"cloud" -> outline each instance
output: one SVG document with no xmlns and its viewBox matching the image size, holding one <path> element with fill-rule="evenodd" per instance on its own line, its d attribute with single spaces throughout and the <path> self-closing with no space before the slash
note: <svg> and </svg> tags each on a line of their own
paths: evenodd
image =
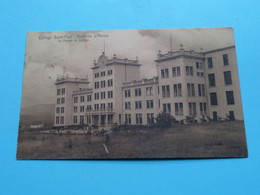
<svg viewBox="0 0 260 195">
<path fill-rule="evenodd" d="M 164 53 L 168 52 L 171 48 L 170 35 L 171 37 L 173 50 L 179 50 L 180 44 L 184 44 L 184 49 L 188 50 L 193 49 L 199 51 L 202 47 L 204 51 L 229 46 L 234 45 L 233 28 L 204 28 L 202 29 L 166 29 L 160 30 L 156 29 L 148 30 L 127 30 L 81 31 L 45 32 L 36 32 L 28 33 L 27 38 L 25 59 L 24 72 L 22 107 L 30 106 L 36 104 L 50 103 L 50 100 L 55 102 L 55 87 L 54 82 L 57 77 L 63 75 L 63 68 L 65 67 L 65 73 L 72 77 L 84 77 L 88 76 L 91 82 L 92 76 L 92 68 L 94 59 L 97 60 L 104 50 L 104 40 L 106 55 L 111 59 L 115 53 L 118 58 L 136 59 L 137 55 L 142 66 L 140 70 L 141 78 L 152 77 L 156 75 L 156 68 L 154 60 L 157 58 L 157 54 L 159 49 Z M 55 36 L 66 36 L 74 38 L 92 36 L 88 41 L 76 42 L 58 42 L 58 40 L 53 38 Z M 39 39 L 40 36 L 45 37 L 47 39 Z M 104 35 L 108 35 L 108 37 L 101 37 Z M 47 37 L 52 37 L 48 40 Z"/>
</svg>

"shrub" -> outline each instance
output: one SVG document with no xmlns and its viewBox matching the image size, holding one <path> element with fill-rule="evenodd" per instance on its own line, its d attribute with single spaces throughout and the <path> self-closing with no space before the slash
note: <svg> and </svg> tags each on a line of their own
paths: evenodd
<svg viewBox="0 0 260 195">
<path fill-rule="evenodd" d="M 194 123 L 195 121 L 194 120 L 194 116 L 193 115 L 189 115 L 185 117 L 187 118 L 185 119 L 187 123 Z"/>
<path fill-rule="evenodd" d="M 163 129 L 171 127 L 178 122 L 176 120 L 171 114 L 163 112 L 162 113 L 158 113 L 160 114 L 156 117 L 156 123 L 157 127 Z"/>
</svg>

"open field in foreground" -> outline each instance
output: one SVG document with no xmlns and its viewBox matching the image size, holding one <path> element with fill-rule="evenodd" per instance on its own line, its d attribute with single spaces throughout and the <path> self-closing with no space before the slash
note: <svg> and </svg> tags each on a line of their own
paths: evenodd
<svg viewBox="0 0 260 195">
<path fill-rule="evenodd" d="M 106 145 L 110 153 L 106 153 L 103 143 L 107 140 L 105 136 L 87 135 L 77 135 L 51 134 L 20 132 L 18 138 L 17 159 L 118 159 L 127 158 L 131 159 L 162 158 L 188 158 L 243 157 L 247 157 L 247 148 L 243 121 L 229 121 L 225 122 L 213 122 L 201 124 L 177 125 L 172 128 L 163 130 L 159 129 L 153 129 L 133 131 L 124 131 L 114 132 L 109 135 L 109 140 Z"/>
</svg>

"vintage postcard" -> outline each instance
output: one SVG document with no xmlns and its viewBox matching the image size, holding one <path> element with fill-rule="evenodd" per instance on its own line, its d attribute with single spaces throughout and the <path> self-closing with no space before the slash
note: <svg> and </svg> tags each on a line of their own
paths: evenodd
<svg viewBox="0 0 260 195">
<path fill-rule="evenodd" d="M 28 32 L 27 37 L 18 141 L 17 154 L 17 159 L 153 159 L 248 157 L 240 90 L 233 28 L 198 28 L 196 29 L 164 29 L 142 30 L 108 30 L 86 31 L 40 32 Z"/>
</svg>

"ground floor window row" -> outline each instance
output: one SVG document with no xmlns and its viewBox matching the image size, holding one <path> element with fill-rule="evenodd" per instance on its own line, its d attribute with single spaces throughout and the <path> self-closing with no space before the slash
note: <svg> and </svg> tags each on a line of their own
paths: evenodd
<svg viewBox="0 0 260 195">
<path fill-rule="evenodd" d="M 226 119 L 229 120 L 235 120 L 235 116 L 234 111 L 229 111 L 227 115 L 226 114 Z M 215 121 L 219 120 L 220 119 L 222 118 L 220 116 L 219 118 L 217 111 L 213 111 L 212 113 L 212 117 L 214 118 L 211 118 Z"/>
<path fill-rule="evenodd" d="M 114 115 L 110 114 L 108 115 L 88 115 L 85 117 L 84 115 L 78 116 L 73 116 L 73 124 L 90 124 L 99 125 L 103 125 L 107 123 L 108 124 L 113 124 Z M 86 119 L 86 120 L 83 119 L 87 118 Z"/>
<path fill-rule="evenodd" d="M 135 115 L 135 124 L 140 125 L 144 124 L 143 123 L 143 115 L 140 113 L 136 113 L 138 114 L 133 114 L 134 117 Z M 154 124 L 155 122 L 155 120 L 154 113 L 147 113 L 146 122 L 146 124 Z M 125 124 L 129 125 L 132 124 L 132 114 L 125 114 Z"/>
<path fill-rule="evenodd" d="M 178 103 L 174 103 L 174 112 L 175 116 L 180 116 L 184 115 L 183 105 L 184 104 L 180 102 Z M 188 111 L 189 115 L 196 116 L 197 116 L 197 106 L 196 102 L 188 102 Z M 207 115 L 207 107 L 205 102 L 201 102 L 200 101 L 199 106 L 200 115 Z M 163 112 L 167 113 L 172 114 L 172 104 L 170 103 L 166 103 L 164 104 L 163 105 Z"/>
<path fill-rule="evenodd" d="M 56 116 L 56 122 L 55 120 L 56 124 L 64 124 L 64 116 Z"/>
</svg>

